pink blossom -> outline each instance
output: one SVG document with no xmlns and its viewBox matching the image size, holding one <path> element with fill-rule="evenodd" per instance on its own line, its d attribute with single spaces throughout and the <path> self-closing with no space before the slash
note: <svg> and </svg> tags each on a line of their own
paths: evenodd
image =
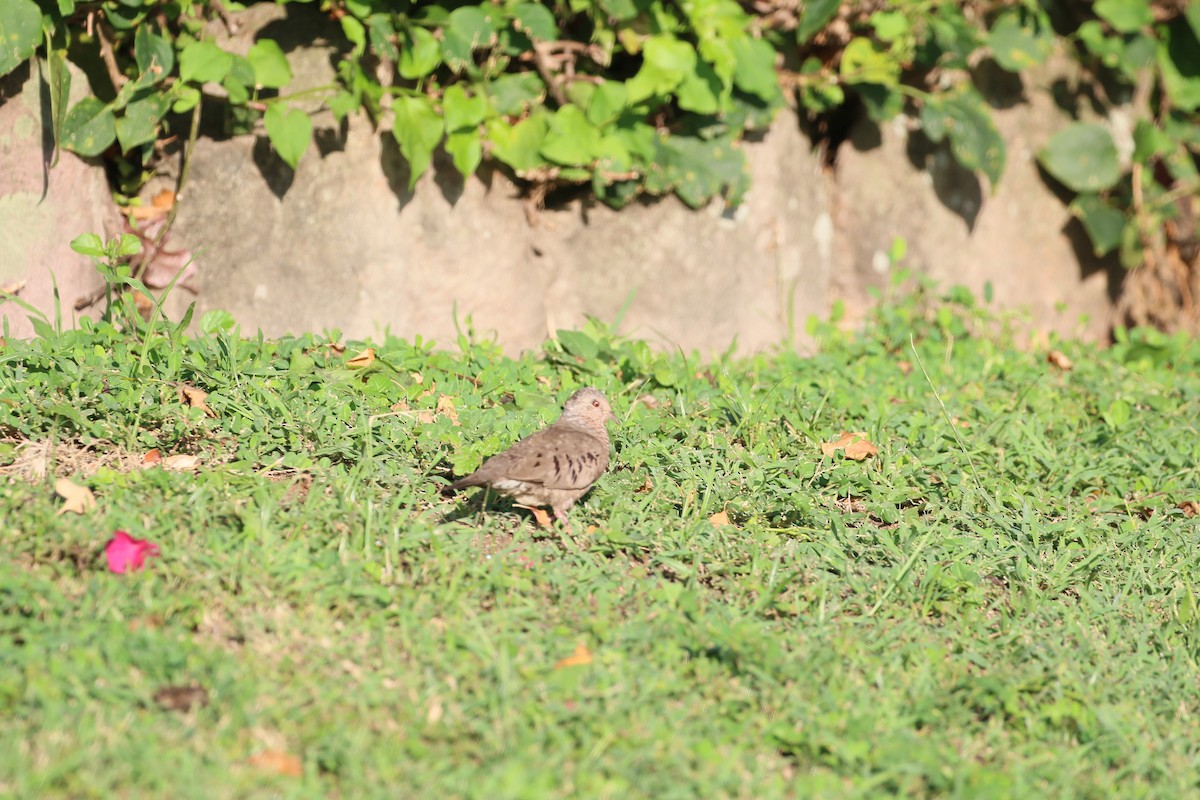
<svg viewBox="0 0 1200 800">
<path fill-rule="evenodd" d="M 106 546 L 105 551 L 110 571 L 118 574 L 141 569 L 147 556 L 159 556 L 159 549 L 157 545 L 146 540 L 133 539 L 126 531 L 117 530 Z"/>
</svg>

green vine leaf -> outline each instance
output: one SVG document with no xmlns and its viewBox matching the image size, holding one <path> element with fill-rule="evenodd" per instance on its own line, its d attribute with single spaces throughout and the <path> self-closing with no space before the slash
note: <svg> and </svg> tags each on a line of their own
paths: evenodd
<svg viewBox="0 0 1200 800">
<path fill-rule="evenodd" d="M 652 97 L 663 97 L 669 95 L 683 80 L 689 74 L 695 71 L 697 57 L 694 48 L 688 43 L 663 34 L 648 38 L 642 49 L 643 63 L 637 74 L 626 83 L 630 103 L 635 104 Z"/>
<path fill-rule="evenodd" d="M 454 84 L 446 89 L 442 99 L 442 107 L 446 132 L 451 132 L 468 129 L 474 129 L 484 120 L 488 110 L 488 104 L 487 97 L 481 94 L 471 97 L 460 84 Z"/>
<path fill-rule="evenodd" d="M 541 154 L 546 158 L 556 163 L 569 166 L 586 166 L 597 158 L 601 136 L 600 132 L 587 118 L 581 109 L 573 105 L 566 105 L 549 117 L 549 129 L 541 149 Z"/>
<path fill-rule="evenodd" d="M 34 52 L 42 39 L 41 10 L 33 0 L 5 0 L 0 5 L 0 76 L 5 75 L 27 60 Z"/>
<path fill-rule="evenodd" d="M 413 26 L 403 34 L 398 66 L 401 76 L 410 80 L 420 79 L 432 73 L 441 64 L 441 46 L 432 33 L 424 28 Z"/>
<path fill-rule="evenodd" d="M 473 65 L 472 54 L 475 49 L 489 47 L 494 44 L 497 31 L 492 15 L 481 6 L 462 6 L 451 12 L 443 33 L 444 37 L 441 46 L 444 61 L 451 69 L 457 72 Z"/>
<path fill-rule="evenodd" d="M 1174 106 L 1187 111 L 1194 111 L 1200 107 L 1200 37 L 1182 17 L 1166 26 L 1164 37 L 1158 48 L 1158 62 L 1164 87 Z"/>
<path fill-rule="evenodd" d="M 736 60 L 736 65 L 733 78 L 737 87 L 770 103 L 775 102 L 781 98 L 778 75 L 775 67 L 776 51 L 767 40 L 744 36 L 735 40 L 732 45 Z"/>
<path fill-rule="evenodd" d="M 1069 188 L 1078 192 L 1098 192 L 1113 187 L 1120 178 L 1121 172 L 1117 150 L 1110 132 L 1103 126 L 1093 123 L 1075 123 L 1055 134 L 1038 155 L 1039 161 L 1053 176 Z"/>
<path fill-rule="evenodd" d="M 68 111 L 63 123 L 63 146 L 79 155 L 87 157 L 97 156 L 113 144 L 116 138 L 115 116 L 106 104 L 94 97 L 90 96 L 83 98 Z"/>
<path fill-rule="evenodd" d="M 1030 13 L 1027 9 L 1018 7 L 1006 11 L 997 18 L 989 33 L 988 42 L 995 60 L 1006 70 L 1017 73 L 1042 63 L 1052 52 L 1054 44 L 1053 32 L 1050 28 L 1049 21 L 1041 14 Z"/>
<path fill-rule="evenodd" d="M 817 33 L 826 27 L 835 16 L 841 4 L 840 0 L 811 0 L 802 4 L 802 9 L 796 31 L 796 43 L 803 45 Z"/>
<path fill-rule="evenodd" d="M 123 115 L 115 121 L 115 133 L 122 150 L 127 152 L 140 145 L 152 142 L 156 139 L 160 122 L 167 112 L 170 104 L 166 96 L 161 94 L 153 94 L 147 97 L 131 102 L 126 106 Z"/>
<path fill-rule="evenodd" d="M 488 122 L 488 135 L 493 145 L 493 155 L 519 173 L 547 166 L 549 162 L 541 155 L 541 149 L 549 131 L 549 113 L 540 110 L 514 125 L 498 119 L 494 119 Z"/>
<path fill-rule="evenodd" d="M 1152 11 L 1148 0 L 1097 0 L 1092 8 L 1096 15 L 1108 22 L 1115 30 L 1121 33 L 1132 33 L 1152 24 L 1154 20 Z"/>
<path fill-rule="evenodd" d="M 404 96 L 396 99 L 393 108 L 394 121 L 392 133 L 410 167 L 409 190 L 430 166 L 433 151 L 443 136 L 443 122 L 429 99 L 423 96 Z"/>
<path fill-rule="evenodd" d="M 948 137 L 955 157 L 965 168 L 985 173 L 994 188 L 1002 176 L 1006 158 L 1005 144 L 988 111 L 985 101 L 974 90 L 962 89 L 952 94 L 930 98 L 923 107 L 920 116 L 922 128 L 930 139 L 936 142 Z"/>
<path fill-rule="evenodd" d="M 233 55 L 223 50 L 211 41 L 199 40 L 188 44 L 180 54 L 180 77 L 185 81 L 197 83 L 214 82 L 223 83 L 233 64 Z"/>
<path fill-rule="evenodd" d="M 282 103 L 275 102 L 269 106 L 264 115 L 264 123 L 268 137 L 273 147 L 282 159 L 294 170 L 310 142 L 312 131 L 312 122 L 308 114 L 298 109 L 287 110 Z"/>
<path fill-rule="evenodd" d="M 256 42 L 250 49 L 246 57 L 253 70 L 255 85 L 262 88 L 281 88 L 291 82 L 293 75 L 283 50 L 274 40 L 263 39 Z"/>
<path fill-rule="evenodd" d="M 139 72 L 144 75 L 158 69 L 157 79 L 161 80 L 172 73 L 175 65 L 175 49 L 172 41 L 162 36 L 155 34 L 147 24 L 137 28 L 134 38 L 134 53 Z"/>
<path fill-rule="evenodd" d="M 1120 246 L 1127 220 L 1125 215 L 1105 202 L 1102 198 L 1095 194 L 1085 193 L 1078 196 L 1070 205 L 1071 214 L 1079 219 L 1087 231 L 1096 257 L 1101 257 Z"/>
<path fill-rule="evenodd" d="M 901 65 L 890 52 L 873 41 L 863 37 L 852 39 L 843 52 L 840 67 L 840 75 L 848 83 L 869 83 L 892 87 L 898 83 L 901 70 Z"/>
<path fill-rule="evenodd" d="M 482 159 L 482 142 L 478 130 L 466 130 L 451 133 L 446 137 L 445 149 L 451 156 L 456 169 L 466 178 L 475 173 Z"/>
</svg>

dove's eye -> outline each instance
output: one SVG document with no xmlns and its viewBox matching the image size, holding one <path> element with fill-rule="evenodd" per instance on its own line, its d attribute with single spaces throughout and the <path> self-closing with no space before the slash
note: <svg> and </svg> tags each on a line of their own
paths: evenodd
<svg viewBox="0 0 1200 800">
<path fill-rule="evenodd" d="M 599 400 L 593 400 L 593 403 L 592 403 L 594 407 L 599 408 L 600 404 Z"/>
</svg>

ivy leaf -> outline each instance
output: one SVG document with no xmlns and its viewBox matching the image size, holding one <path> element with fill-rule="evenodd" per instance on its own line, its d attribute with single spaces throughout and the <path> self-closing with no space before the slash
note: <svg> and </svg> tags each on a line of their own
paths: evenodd
<svg viewBox="0 0 1200 800">
<path fill-rule="evenodd" d="M 744 36 L 731 43 L 736 59 L 736 65 L 733 76 L 734 82 L 740 89 L 771 103 L 781 96 L 775 65 L 776 51 L 767 40 Z"/>
<path fill-rule="evenodd" d="M 871 83 L 887 86 L 897 85 L 902 67 L 893 55 L 872 40 L 862 37 L 857 37 L 848 44 L 843 52 L 840 67 L 840 75 L 847 83 Z"/>
<path fill-rule="evenodd" d="M 5 75 L 27 60 L 34 52 L 42 39 L 41 18 L 41 10 L 33 0 L 5 0 L 0 5 L 0 76 Z"/>
<path fill-rule="evenodd" d="M 589 121 L 598 126 L 604 126 L 616 120 L 625 109 L 628 96 L 626 84 L 614 81 L 605 81 L 596 87 L 587 106 L 587 114 Z"/>
<path fill-rule="evenodd" d="M 147 97 L 131 102 L 125 107 L 123 115 L 115 121 L 115 134 L 123 152 L 127 152 L 137 146 L 154 141 L 157 135 L 159 123 L 169 108 L 169 101 L 164 95 L 153 94 Z"/>
<path fill-rule="evenodd" d="M 134 53 L 139 73 L 146 74 L 155 69 L 159 70 L 155 80 L 160 80 L 170 74 L 174 68 L 175 62 L 175 52 L 172 43 L 164 37 L 154 34 L 148 25 L 142 25 L 136 29 L 134 39 Z"/>
<path fill-rule="evenodd" d="M 721 108 L 720 96 L 723 89 L 722 82 L 712 67 L 705 62 L 699 62 L 695 71 L 688 74 L 676 90 L 679 106 L 685 110 L 704 115 L 716 114 Z"/>
<path fill-rule="evenodd" d="M 549 130 L 548 113 L 541 109 L 515 125 L 496 119 L 488 122 L 488 136 L 493 145 L 492 154 L 502 162 L 519 172 L 532 170 L 549 164 L 540 152 Z"/>
<path fill-rule="evenodd" d="M 1107 204 L 1102 198 L 1095 194 L 1085 193 L 1079 195 L 1070 205 L 1071 214 L 1082 222 L 1092 242 L 1095 255 L 1099 257 L 1109 253 L 1120 245 L 1127 217 L 1120 211 Z"/>
<path fill-rule="evenodd" d="M 452 132 L 467 129 L 475 129 L 484 119 L 488 109 L 487 97 L 481 94 L 470 97 L 460 84 L 453 84 L 446 89 L 442 99 L 442 107 L 446 132 Z"/>
<path fill-rule="evenodd" d="M 521 73 L 508 73 L 481 84 L 483 90 L 489 97 L 492 105 L 498 114 L 509 116 L 520 116 L 531 106 L 539 103 L 545 96 L 544 84 L 535 72 L 523 72 Z"/>
<path fill-rule="evenodd" d="M 634 104 L 649 98 L 666 96 L 680 84 L 686 75 L 694 72 L 697 58 L 696 53 L 690 44 L 670 36 L 660 35 L 648 38 L 643 47 L 643 63 L 637 74 L 626 83 L 630 103 Z"/>
<path fill-rule="evenodd" d="M 441 62 L 441 46 L 431 32 L 424 28 L 414 26 L 404 33 L 398 64 L 398 68 L 402 77 L 412 80 L 421 78 L 433 72 Z"/>
<path fill-rule="evenodd" d="M 1117 150 L 1110 132 L 1103 126 L 1093 123 L 1075 123 L 1056 133 L 1038 155 L 1039 161 L 1054 177 L 1076 192 L 1098 192 L 1112 187 L 1120 178 L 1120 168 Z"/>
<path fill-rule="evenodd" d="M 201 83 L 210 82 L 222 83 L 233 65 L 233 56 L 208 40 L 198 40 L 188 44 L 180 54 L 180 76 L 184 81 Z"/>
<path fill-rule="evenodd" d="M 392 133 L 410 167 L 409 190 L 431 164 L 433 150 L 441 140 L 443 132 L 443 122 L 429 99 L 422 96 L 398 97 L 393 106 L 394 121 Z"/>
<path fill-rule="evenodd" d="M 814 35 L 826 27 L 836 14 L 841 4 L 840 0 L 813 0 L 804 3 L 802 11 L 796 30 L 796 43 L 803 45 Z"/>
<path fill-rule="evenodd" d="M 451 155 L 456 168 L 465 177 L 472 175 L 478 167 L 482 158 L 482 144 L 480 135 L 477 130 L 470 130 L 453 132 L 448 135 L 444 146 L 447 153 Z"/>
<path fill-rule="evenodd" d="M 286 110 L 282 103 L 275 102 L 270 105 L 264 115 L 264 123 L 268 137 L 273 147 L 282 159 L 294 170 L 310 142 L 312 130 L 312 122 L 307 113 L 297 109 Z"/>
<path fill-rule="evenodd" d="M 597 157 L 601 136 L 600 132 L 586 117 L 583 111 L 574 105 L 566 105 L 549 117 L 549 129 L 544 143 L 541 148 L 541 154 L 551 161 L 568 166 L 582 166 L 590 164 Z"/>
<path fill-rule="evenodd" d="M 116 137 L 115 118 L 111 110 L 101 101 L 93 96 L 88 96 L 80 100 L 67 114 L 63 123 L 63 146 L 79 155 L 87 157 L 99 155 L 113 143 Z"/>
<path fill-rule="evenodd" d="M 275 41 L 268 39 L 263 39 L 256 42 L 249 50 L 246 57 L 253 69 L 255 85 L 259 87 L 277 89 L 287 85 L 293 78 L 290 66 L 282 49 Z"/>
</svg>

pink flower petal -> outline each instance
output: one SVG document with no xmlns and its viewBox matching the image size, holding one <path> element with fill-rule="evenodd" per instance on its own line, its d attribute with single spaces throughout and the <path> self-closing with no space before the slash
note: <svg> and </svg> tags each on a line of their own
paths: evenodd
<svg viewBox="0 0 1200 800">
<path fill-rule="evenodd" d="M 110 571 L 114 573 L 121 574 L 130 571 L 135 571 L 142 568 L 147 557 L 159 555 L 159 549 L 157 545 L 146 540 L 133 539 L 126 531 L 117 530 L 106 546 L 105 551 Z"/>
</svg>

